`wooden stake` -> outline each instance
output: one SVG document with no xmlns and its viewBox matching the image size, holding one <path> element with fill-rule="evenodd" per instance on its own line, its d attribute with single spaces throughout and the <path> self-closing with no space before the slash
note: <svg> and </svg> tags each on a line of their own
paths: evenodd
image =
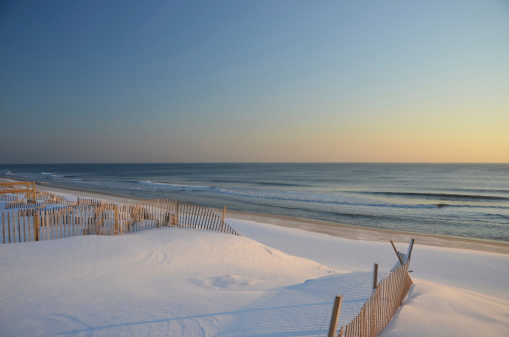
<svg viewBox="0 0 509 337">
<path fill-rule="evenodd" d="M 24 241 L 22 242 L 27 242 L 26 230 L 27 216 L 27 210 L 26 210 L 24 211 L 23 212 L 24 215 L 23 220 L 23 239 Z"/>
<path fill-rule="evenodd" d="M 37 194 L 36 190 L 36 186 L 35 182 L 32 182 L 32 187 L 33 201 L 35 205 L 37 203 L 36 194 Z"/>
<path fill-rule="evenodd" d="M 21 242 L 21 222 L 20 218 L 21 214 L 20 212 L 22 211 L 18 211 L 17 221 L 18 225 L 18 242 Z"/>
<path fill-rule="evenodd" d="M 175 226 L 179 226 L 180 225 L 179 223 L 180 221 L 179 216 L 179 212 L 180 204 L 181 203 L 177 202 L 175 218 L 175 223 L 174 221 Z"/>
<path fill-rule="evenodd" d="M 342 301 L 342 296 L 338 295 L 339 296 L 336 296 L 333 308 L 333 311 L 331 319 L 328 337 L 334 337 L 340 312 L 340 309 Z"/>
<path fill-rule="evenodd" d="M 410 260 L 411 254 L 413 249 L 414 241 L 416 240 L 412 239 L 411 239 L 409 244 L 409 248 L 408 249 L 406 262 L 408 263 Z"/>
<path fill-rule="evenodd" d="M 39 241 L 39 216 L 38 214 L 34 214 L 34 241 Z"/>
<path fill-rule="evenodd" d="M 11 212 L 9 212 L 8 215 L 8 242 L 11 243 Z"/>
<path fill-rule="evenodd" d="M 378 268 L 378 264 L 376 263 L 374 264 L 373 279 L 373 289 L 375 290 L 377 287 Z"/>
<path fill-rule="evenodd" d="M 46 210 L 44 212 L 44 225 L 46 237 L 46 240 L 48 240 L 50 239 L 50 235 L 49 218 L 49 212 L 50 211 Z"/>
<path fill-rule="evenodd" d="M 119 235 L 119 218 L 118 205 L 115 205 L 114 208 L 114 235 Z"/>
<path fill-rule="evenodd" d="M 60 219 L 61 212 L 59 210 L 55 212 L 55 217 L 56 235 L 56 239 L 62 238 L 62 228 L 61 224 Z"/>
<path fill-rule="evenodd" d="M 393 248 L 396 254 L 401 265 L 403 265 L 404 264 L 399 253 L 396 248 L 392 240 L 390 241 Z"/>
</svg>

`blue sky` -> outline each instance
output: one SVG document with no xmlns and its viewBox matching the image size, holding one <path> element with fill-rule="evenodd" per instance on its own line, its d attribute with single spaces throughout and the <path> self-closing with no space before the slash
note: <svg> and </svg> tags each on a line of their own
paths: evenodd
<svg viewBox="0 0 509 337">
<path fill-rule="evenodd" d="M 509 2 L 500 0 L 468 1 L 110 1 L 49 1 L 2 1 L 0 12 L 0 163 L 133 162 L 509 162 Z"/>
</svg>

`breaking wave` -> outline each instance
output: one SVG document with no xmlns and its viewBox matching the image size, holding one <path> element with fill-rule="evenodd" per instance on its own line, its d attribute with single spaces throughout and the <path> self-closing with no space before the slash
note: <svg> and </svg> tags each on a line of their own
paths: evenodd
<svg viewBox="0 0 509 337">
<path fill-rule="evenodd" d="M 489 195 L 474 195 L 460 194 L 438 193 L 425 193 L 403 192 L 358 192 L 360 193 L 376 195 L 396 196 L 409 197 L 423 198 L 428 199 L 453 200 L 459 200 L 482 201 L 509 201 L 509 197 L 505 197 Z"/>
</svg>

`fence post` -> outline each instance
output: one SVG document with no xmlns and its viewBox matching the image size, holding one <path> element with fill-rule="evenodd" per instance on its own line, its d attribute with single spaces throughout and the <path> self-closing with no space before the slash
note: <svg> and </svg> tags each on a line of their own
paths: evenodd
<svg viewBox="0 0 509 337">
<path fill-rule="evenodd" d="M 39 216 L 36 212 L 34 215 L 34 241 L 39 241 Z"/>
<path fill-rule="evenodd" d="M 179 215 L 180 202 L 177 202 L 176 212 L 175 219 L 175 226 L 179 226 L 179 220 L 180 222 Z"/>
<path fill-rule="evenodd" d="M 223 210 L 222 219 L 221 228 L 221 232 L 224 232 L 224 226 L 226 214 L 226 206 L 224 206 Z"/>
<path fill-rule="evenodd" d="M 373 289 L 374 291 L 377 287 L 377 283 L 378 269 L 378 264 L 376 263 L 374 264 L 373 279 Z"/>
<path fill-rule="evenodd" d="M 119 218 L 118 205 L 115 204 L 114 209 L 114 235 L 119 235 Z"/>
<path fill-rule="evenodd" d="M 37 204 L 37 193 L 36 186 L 35 182 L 32 182 L 32 189 L 33 203 L 36 204 Z"/>
<path fill-rule="evenodd" d="M 8 223 L 7 221 L 8 225 L 8 242 L 11 243 L 11 212 L 8 212 L 7 215 Z"/>
<path fill-rule="evenodd" d="M 404 264 L 401 258 L 400 254 L 396 248 L 392 240 L 390 242 L 397 256 L 400 263 L 400 265 L 403 265 Z"/>
<path fill-rule="evenodd" d="M 328 337 L 334 337 L 335 331 L 336 331 L 337 323 L 339 317 L 341 304 L 342 302 L 342 296 L 338 294 L 335 299 L 332 316 L 331 319 L 329 330 Z"/>
<path fill-rule="evenodd" d="M 21 210 L 18 210 L 17 215 L 18 232 L 18 242 L 22 242 L 21 239 Z"/>
<path fill-rule="evenodd" d="M 411 254 L 413 249 L 414 241 L 416 240 L 412 239 L 411 238 L 409 245 L 409 247 L 407 253 L 407 257 L 406 262 L 408 263 L 410 260 Z"/>
</svg>

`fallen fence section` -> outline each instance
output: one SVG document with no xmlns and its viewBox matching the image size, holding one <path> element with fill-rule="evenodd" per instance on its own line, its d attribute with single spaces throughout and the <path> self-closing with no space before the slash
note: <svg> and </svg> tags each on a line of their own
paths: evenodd
<svg viewBox="0 0 509 337">
<path fill-rule="evenodd" d="M 18 210 L 7 211 L 0 213 L 2 226 L 1 233 L 3 243 L 27 242 L 62 238 L 80 235 L 117 235 L 157 228 L 168 227 L 187 227 L 239 235 L 232 227 L 225 223 L 224 218 L 205 207 L 182 203 L 176 200 L 168 199 L 162 199 L 146 200 L 130 204 L 119 204 L 94 199 L 80 198 L 75 202 L 65 201 L 56 196 L 45 195 L 40 202 L 32 203 L 26 203 L 13 199 L 9 207 L 17 206 Z"/>
</svg>

